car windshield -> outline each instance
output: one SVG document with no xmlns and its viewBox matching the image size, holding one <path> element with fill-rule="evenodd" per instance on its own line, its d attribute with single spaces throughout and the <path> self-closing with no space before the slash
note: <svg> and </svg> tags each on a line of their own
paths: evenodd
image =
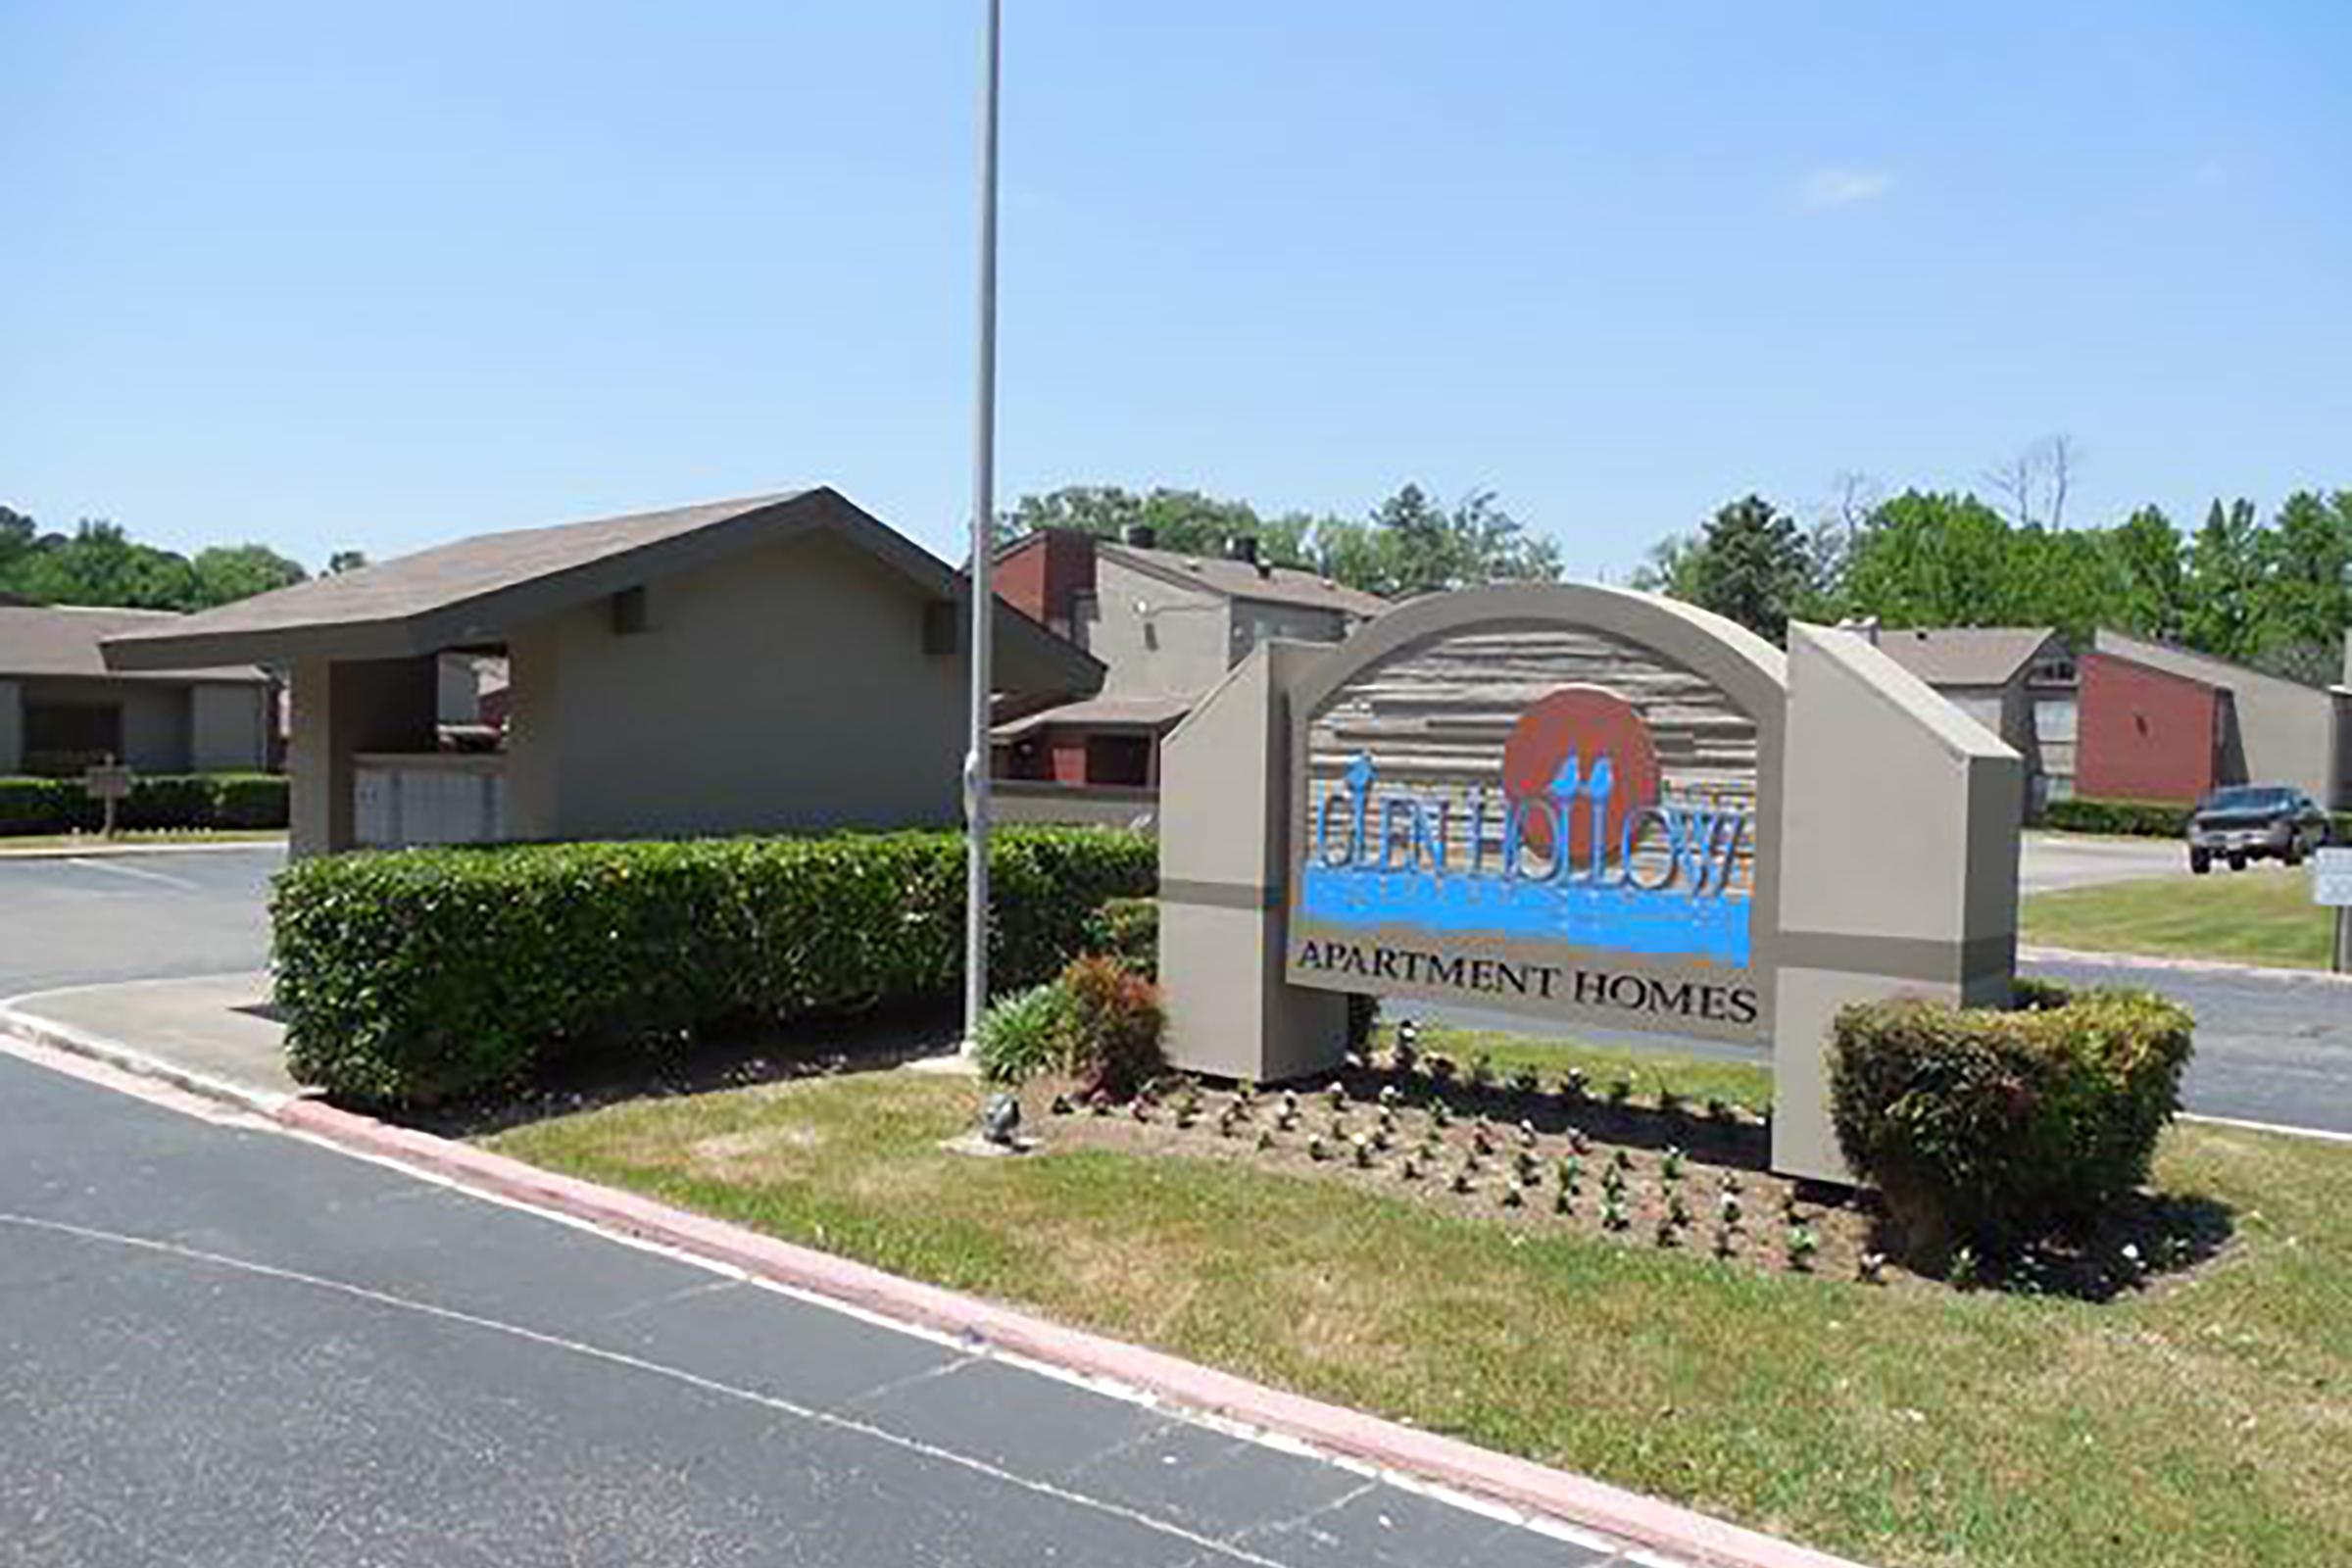
<svg viewBox="0 0 2352 1568">
<path fill-rule="evenodd" d="M 2281 808 L 2289 805 L 2291 792 L 2278 788 L 2254 787 L 2236 787 L 2219 791 L 2207 798 L 2200 809 L 2230 811 L 2269 810 Z"/>
</svg>

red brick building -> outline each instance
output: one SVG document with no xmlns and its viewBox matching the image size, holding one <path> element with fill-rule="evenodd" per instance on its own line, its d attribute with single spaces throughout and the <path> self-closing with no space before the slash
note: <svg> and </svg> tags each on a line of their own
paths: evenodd
<svg viewBox="0 0 2352 1568">
<path fill-rule="evenodd" d="M 2081 687 L 2078 785 L 2081 795 L 2098 799 L 2186 803 L 2200 799 L 2224 781 L 2224 740 L 2229 731 L 2228 689 L 2095 650 L 2078 660 Z"/>
</svg>

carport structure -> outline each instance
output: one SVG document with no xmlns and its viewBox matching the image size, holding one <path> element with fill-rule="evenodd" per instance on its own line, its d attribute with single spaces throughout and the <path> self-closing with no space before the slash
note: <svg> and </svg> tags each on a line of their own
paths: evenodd
<svg viewBox="0 0 2352 1568">
<path fill-rule="evenodd" d="M 957 819 L 965 728 L 960 574 L 827 487 L 478 536 L 107 640 L 104 657 L 115 670 L 261 662 L 292 670 L 292 846 L 298 856 L 376 843 L 648 837 L 943 825 Z M 505 752 L 489 757 L 440 755 L 435 738 L 437 661 L 446 652 L 505 655 L 512 681 Z M 1015 610 L 999 607 L 994 663 L 1000 691 L 1059 700 L 1098 690 L 1102 666 Z"/>
</svg>

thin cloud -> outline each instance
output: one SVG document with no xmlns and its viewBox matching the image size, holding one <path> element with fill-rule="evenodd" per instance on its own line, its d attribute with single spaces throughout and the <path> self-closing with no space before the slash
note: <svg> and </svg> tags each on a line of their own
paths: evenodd
<svg viewBox="0 0 2352 1568">
<path fill-rule="evenodd" d="M 1801 182 L 1798 193 L 1799 205 L 1807 210 L 1824 210 L 1865 203 L 1885 196 L 1893 188 L 1893 177 L 1884 172 L 1840 168 L 1826 168 L 1810 172 Z"/>
</svg>

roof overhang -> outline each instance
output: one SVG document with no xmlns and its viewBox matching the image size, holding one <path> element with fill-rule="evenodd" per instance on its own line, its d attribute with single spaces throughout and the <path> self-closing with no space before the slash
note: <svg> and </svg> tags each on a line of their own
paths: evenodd
<svg viewBox="0 0 2352 1568">
<path fill-rule="evenodd" d="M 101 649 L 110 670 L 134 671 L 243 664 L 290 664 L 304 660 L 358 661 L 419 658 L 448 650 L 497 646 L 516 627 L 654 582 L 722 562 L 745 551 L 818 531 L 831 533 L 861 549 L 936 599 L 968 603 L 968 579 L 827 486 L 767 501 L 688 530 L 476 593 L 458 593 L 394 613 L 289 615 L 266 625 L 249 624 L 236 604 L 155 630 L 107 638 Z M 1083 650 L 1000 600 L 997 610 L 998 654 L 1013 656 L 1036 683 L 1075 693 L 1099 690 L 1105 668 Z M 278 591 L 292 600 L 311 584 Z"/>
</svg>

